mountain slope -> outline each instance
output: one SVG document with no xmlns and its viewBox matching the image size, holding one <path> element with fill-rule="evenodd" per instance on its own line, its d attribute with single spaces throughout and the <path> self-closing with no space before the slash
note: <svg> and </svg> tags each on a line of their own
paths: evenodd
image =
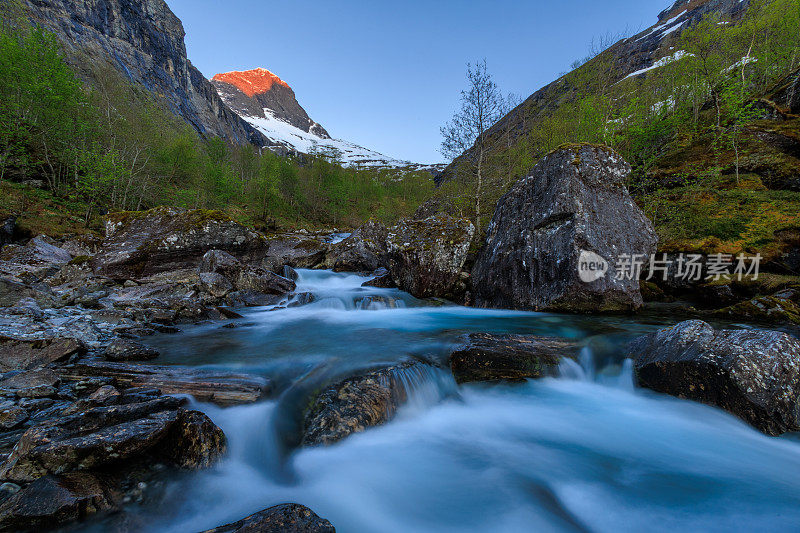
<svg viewBox="0 0 800 533">
<path fill-rule="evenodd" d="M 133 83 L 143 87 L 166 103 L 172 112 L 181 117 L 202 135 L 220 137 L 237 144 L 250 142 L 262 145 L 268 143 L 261 134 L 227 107 L 211 84 L 188 60 L 184 40 L 185 33 L 181 22 L 162 0 L 24 0 L 25 11 L 29 19 L 54 33 L 63 45 L 68 59 L 90 83 L 94 81 L 101 64 L 107 64 Z"/>
<path fill-rule="evenodd" d="M 407 168 L 411 170 L 436 170 L 438 166 L 413 163 L 395 159 L 347 141 L 332 138 L 322 126 L 310 118 L 307 113 L 297 101 L 294 92 L 288 84 L 266 69 L 256 69 L 215 74 L 211 82 L 227 105 L 268 139 L 272 148 L 280 147 L 279 152 L 310 154 L 319 153 L 330 155 L 348 165 L 367 167 Z"/>
<path fill-rule="evenodd" d="M 494 125 L 486 134 L 490 137 L 509 135 L 508 144 L 536 129 L 547 116 L 566 103 L 572 101 L 577 90 L 575 79 L 584 76 L 603 77 L 602 83 L 611 86 L 627 78 L 643 75 L 670 60 L 675 45 L 684 29 L 696 23 L 709 13 L 715 13 L 734 20 L 746 11 L 750 0 L 677 0 L 672 6 L 659 13 L 656 24 L 631 37 L 620 40 L 570 73 L 536 91 Z M 457 166 L 471 155 L 469 151 L 448 166 L 437 179 L 437 183 L 445 182 L 455 177 Z M 592 70 L 603 70 L 597 74 Z"/>
</svg>

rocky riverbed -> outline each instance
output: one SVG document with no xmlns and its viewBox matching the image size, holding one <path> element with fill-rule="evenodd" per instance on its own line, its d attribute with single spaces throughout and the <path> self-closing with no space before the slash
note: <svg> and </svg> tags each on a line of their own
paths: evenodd
<svg viewBox="0 0 800 533">
<path fill-rule="evenodd" d="M 673 273 L 645 284 L 603 276 L 587 281 L 579 276 L 583 249 L 608 260 L 623 248 L 647 254 L 655 249 L 655 235 L 623 186 L 628 166 L 608 149 L 578 145 L 550 154 L 500 202 L 485 240 L 468 220 L 439 215 L 385 227 L 372 221 L 350 233 L 326 232 L 257 233 L 216 212 L 166 208 L 108 215 L 103 236 L 52 239 L 44 235 L 3 245 L 0 257 L 0 529 L 42 530 L 73 523 L 96 529 L 216 531 L 276 530 L 476 530 L 523 528 L 612 530 L 641 523 L 636 514 L 647 508 L 677 528 L 723 523 L 794 524 L 800 488 L 774 461 L 800 465 L 800 450 L 787 435 L 799 430 L 797 377 L 800 353 L 797 331 L 800 290 L 792 278 L 768 273 L 761 283 L 705 281 L 687 285 Z M 664 500 L 681 499 L 657 478 L 687 484 L 698 475 L 710 476 L 698 495 L 708 508 L 697 514 L 683 501 L 679 519 Z M 750 459 L 747 465 L 699 461 L 719 439 Z M 774 502 L 761 497 L 781 485 L 786 491 Z M 482 501 L 469 495 L 479 487 L 494 487 Z M 627 226 L 614 226 L 623 211 Z"/>
</svg>

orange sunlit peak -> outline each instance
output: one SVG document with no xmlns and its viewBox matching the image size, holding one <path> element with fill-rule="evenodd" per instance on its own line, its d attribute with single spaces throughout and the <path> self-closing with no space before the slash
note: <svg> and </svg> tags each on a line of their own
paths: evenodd
<svg viewBox="0 0 800 533">
<path fill-rule="evenodd" d="M 244 71 L 233 71 L 225 73 L 216 74 L 212 79 L 233 85 L 250 97 L 267 92 L 276 84 L 289 88 L 288 84 L 270 71 L 260 67 L 255 69 Z"/>
</svg>

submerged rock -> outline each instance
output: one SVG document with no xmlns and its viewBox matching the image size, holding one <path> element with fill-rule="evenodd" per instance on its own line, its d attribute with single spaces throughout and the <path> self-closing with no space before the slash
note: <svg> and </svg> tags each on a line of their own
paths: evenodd
<svg viewBox="0 0 800 533">
<path fill-rule="evenodd" d="M 450 366 L 457 383 L 480 381 L 519 380 L 542 377 L 557 368 L 561 358 L 575 356 L 579 348 L 577 344 L 565 339 L 549 337 L 517 335 L 495 335 L 483 333 L 475 333 L 462 336 L 460 344 L 450 356 Z"/>
<path fill-rule="evenodd" d="M 268 248 L 265 239 L 257 233 L 235 222 L 221 212 L 161 207 L 142 212 L 124 212 L 108 215 L 105 224 L 105 238 L 101 251 L 92 258 L 91 265 L 96 273 L 120 280 L 137 279 L 161 272 L 198 267 L 205 252 L 212 249 L 224 250 L 240 258 L 251 259 L 262 256 Z"/>
<path fill-rule="evenodd" d="M 328 520 L 321 518 L 308 508 L 299 504 L 287 503 L 268 508 L 253 514 L 239 521 L 208 530 L 202 533 L 282 533 L 286 532 L 303 533 L 335 533 L 335 528 Z"/>
<path fill-rule="evenodd" d="M 717 406 L 730 412 L 748 422 L 763 432 L 772 435 L 800 429 L 800 401 L 797 384 L 800 380 L 800 340 L 781 332 L 764 330 L 714 330 L 708 323 L 698 320 L 690 320 L 662 329 L 633 341 L 629 347 L 629 357 L 633 358 L 637 383 L 641 386 L 682 398 L 690 399 Z"/>
<path fill-rule="evenodd" d="M 477 305 L 483 307 L 580 312 L 636 310 L 643 305 L 638 279 L 616 279 L 615 265 L 620 254 L 650 254 L 655 251 L 657 237 L 650 222 L 632 200 L 625 186 L 631 168 L 620 156 L 609 148 L 587 145 L 578 145 L 551 152 L 538 163 L 529 175 L 518 182 L 500 199 L 488 229 L 486 241 L 478 256 L 472 275 L 472 284 Z M 582 281 L 579 275 L 579 261 L 597 264 L 595 280 Z"/>
<path fill-rule="evenodd" d="M 390 288 L 395 288 L 396 286 L 390 272 L 383 268 L 381 268 L 374 272 L 374 277 L 366 282 L 362 283 L 362 287 Z"/>
<path fill-rule="evenodd" d="M 419 220 L 404 220 L 390 229 L 387 238 L 387 249 L 389 268 L 393 279 L 397 286 L 418 298 L 450 296 L 460 279 L 460 275 L 476 229 L 469 220 L 441 214 Z"/>
</svg>

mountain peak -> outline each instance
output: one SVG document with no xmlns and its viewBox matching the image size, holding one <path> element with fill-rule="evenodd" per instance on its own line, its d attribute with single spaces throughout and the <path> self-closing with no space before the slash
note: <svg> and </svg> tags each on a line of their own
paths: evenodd
<svg viewBox="0 0 800 533">
<path fill-rule="evenodd" d="M 268 92 L 272 89 L 273 85 L 277 84 L 290 89 L 290 86 L 276 75 L 264 68 L 259 67 L 254 69 L 243 71 L 234 71 L 216 74 L 212 79 L 213 80 L 224 82 L 234 86 L 250 97 Z"/>
</svg>

